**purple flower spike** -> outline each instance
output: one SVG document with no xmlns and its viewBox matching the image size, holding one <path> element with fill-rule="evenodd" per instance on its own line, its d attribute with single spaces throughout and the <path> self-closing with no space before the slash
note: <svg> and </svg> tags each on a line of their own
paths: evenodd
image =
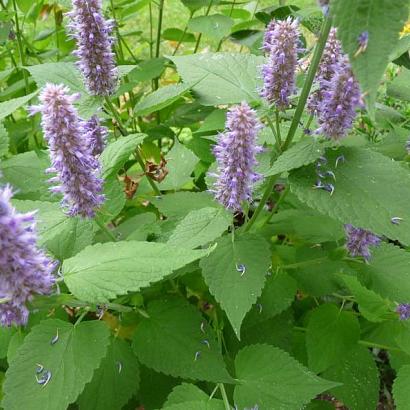
<svg viewBox="0 0 410 410">
<path fill-rule="evenodd" d="M 261 177 L 253 171 L 257 162 L 255 157 L 257 153 L 261 151 L 261 147 L 256 145 L 256 138 L 261 126 L 255 111 L 250 108 L 247 103 L 243 102 L 241 104 L 230 109 L 227 115 L 226 131 L 220 135 L 214 150 L 218 166 L 217 180 L 213 190 L 216 199 L 227 208 L 236 211 L 241 211 L 241 202 L 251 200 L 252 187 L 253 183 Z"/>
<path fill-rule="evenodd" d="M 396 312 L 399 314 L 400 320 L 406 320 L 410 319 L 410 304 L 406 303 L 404 304 L 399 304 L 397 307 Z"/>
<path fill-rule="evenodd" d="M 69 208 L 68 215 L 73 216 L 80 215 L 84 217 L 93 217 L 96 209 L 103 203 L 104 199 L 102 192 L 103 181 L 99 178 L 100 168 L 98 160 L 92 154 L 92 149 L 89 138 L 89 133 L 85 132 L 83 122 L 79 117 L 73 103 L 78 96 L 69 94 L 69 89 L 62 85 L 47 84 L 40 95 L 41 106 L 32 107 L 31 112 L 42 112 L 42 126 L 45 138 L 49 144 L 52 166 L 47 172 L 54 173 L 58 175 L 48 180 L 53 183 L 58 183 L 62 185 L 51 188 L 52 192 L 63 194 L 62 206 Z"/>
<path fill-rule="evenodd" d="M 88 137 L 90 144 L 91 149 L 94 156 L 100 155 L 103 151 L 106 145 L 106 143 L 108 132 L 107 128 L 100 125 L 99 119 L 95 114 L 84 124 L 84 128 L 86 133 L 88 133 Z"/>
<path fill-rule="evenodd" d="M 360 87 L 353 74 L 349 62 L 346 60 L 340 64 L 334 77 L 329 81 L 327 86 L 323 93 L 323 98 L 318 107 L 318 118 L 319 128 L 315 133 L 323 134 L 330 139 L 339 140 L 345 136 L 351 128 L 356 115 L 356 109 L 361 106 L 361 98 Z"/>
<path fill-rule="evenodd" d="M 274 104 L 279 110 L 283 110 L 287 108 L 289 104 L 289 97 L 295 92 L 295 75 L 298 62 L 299 40 L 299 21 L 289 18 L 283 21 L 279 20 L 270 22 L 265 33 L 264 44 L 263 48 L 268 54 L 268 61 L 262 68 L 262 73 L 264 84 L 260 95 L 270 104 Z"/>
<path fill-rule="evenodd" d="M 319 87 L 319 89 L 312 93 L 310 97 L 309 96 L 308 107 L 309 111 L 313 114 L 317 114 L 318 112 L 319 105 L 322 101 L 324 92 L 335 74 L 338 66 L 337 65 L 342 57 L 342 49 L 340 41 L 337 38 L 337 28 L 332 28 L 330 32 L 322 58 L 316 75 L 315 82 Z"/>
<path fill-rule="evenodd" d="M 23 214 L 17 212 L 10 202 L 13 194 L 10 187 L 6 186 L 0 190 L 0 298 L 8 301 L 0 304 L 0 323 L 4 326 L 9 326 L 13 324 L 22 325 L 26 324 L 29 313 L 25 303 L 31 300 L 34 294 L 49 294 L 55 281 L 52 273 L 56 265 L 36 246 L 37 239 L 34 216 L 35 212 Z"/>
<path fill-rule="evenodd" d="M 347 237 L 347 242 L 346 246 L 351 257 L 361 256 L 367 261 L 369 261 L 371 257 L 369 246 L 377 246 L 381 243 L 381 239 L 370 231 L 360 228 L 355 227 L 350 224 L 347 224 L 344 226 Z"/>
<path fill-rule="evenodd" d="M 118 73 L 112 50 L 113 38 L 111 34 L 113 29 L 114 22 L 110 20 L 105 20 L 102 11 L 102 0 L 72 0 L 73 10 L 66 14 L 72 19 L 68 26 L 74 39 L 76 40 L 77 48 L 73 55 L 79 58 L 78 66 L 85 80 L 86 86 L 91 94 L 101 96 L 107 96 L 113 94 L 116 88 L 118 80 Z"/>
</svg>

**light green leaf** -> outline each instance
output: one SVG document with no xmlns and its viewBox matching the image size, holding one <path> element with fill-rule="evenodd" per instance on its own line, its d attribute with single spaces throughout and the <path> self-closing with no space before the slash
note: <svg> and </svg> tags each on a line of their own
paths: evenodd
<svg viewBox="0 0 410 410">
<path fill-rule="evenodd" d="M 410 35 L 406 35 L 401 38 L 400 39 L 397 44 L 391 52 L 389 57 L 389 61 L 393 61 L 397 59 L 406 52 L 410 51 Z"/>
<path fill-rule="evenodd" d="M 193 18 L 188 22 L 188 28 L 192 31 L 201 33 L 215 40 L 219 40 L 225 37 L 229 34 L 234 23 L 233 19 L 227 16 L 219 14 L 215 14 L 213 15 L 201 16 Z"/>
<path fill-rule="evenodd" d="M 249 54 L 219 53 L 210 53 L 173 57 L 168 57 L 176 64 L 178 72 L 187 83 L 198 83 L 192 88 L 198 96 L 202 105 L 216 105 L 238 103 L 243 101 L 252 102 L 260 99 L 257 91 L 261 85 L 260 66 L 263 64 L 264 58 Z"/>
<path fill-rule="evenodd" d="M 91 379 L 95 370 L 99 365 L 106 353 L 109 340 L 109 329 L 103 322 L 95 321 L 87 321 L 74 326 L 70 323 L 59 320 L 50 319 L 43 321 L 32 329 L 25 339 L 11 363 L 6 375 L 4 387 L 5 396 L 2 404 L 5 410 L 21 409 L 40 410 L 57 410 L 66 409 L 70 403 L 74 402 L 85 386 Z M 46 386 L 42 386 L 36 382 L 36 371 L 38 364 L 44 365 L 44 369 L 51 372 L 51 378 Z M 50 341 L 58 334 L 58 339 L 56 343 L 51 345 Z M 41 373 L 37 377 L 42 378 Z"/>
<path fill-rule="evenodd" d="M 221 236 L 224 231 L 228 228 L 232 221 L 232 214 L 227 211 L 223 208 L 213 208 L 209 207 L 189 212 L 186 216 L 177 226 L 175 230 L 170 237 L 168 241 L 169 245 L 185 247 L 192 249 L 210 242 Z"/>
<path fill-rule="evenodd" d="M 28 102 L 38 94 L 38 90 L 28 95 L 3 102 L 0 103 L 0 120 L 6 117 L 11 114 L 17 109 L 24 105 Z"/>
<path fill-rule="evenodd" d="M 106 302 L 118 295 L 122 295 L 130 291 L 136 291 L 162 279 L 176 270 L 198 259 L 207 254 L 208 250 L 191 250 L 173 247 L 162 243 L 130 241 L 123 242 L 99 244 L 88 247 L 73 257 L 64 261 L 63 272 L 65 283 L 73 294 L 81 300 L 92 302 Z"/>
<path fill-rule="evenodd" d="M 132 134 L 121 138 L 109 144 L 104 150 L 100 157 L 100 161 L 102 165 L 102 177 L 105 179 L 111 176 L 116 175 L 121 168 L 124 164 L 129 158 L 131 154 L 135 151 L 138 145 L 143 141 L 146 136 L 145 134 Z"/>
<path fill-rule="evenodd" d="M 278 158 L 266 174 L 267 175 L 276 175 L 310 164 L 315 161 L 321 156 L 323 155 L 325 150 L 330 144 L 309 138 L 304 138 L 282 154 Z"/>
<path fill-rule="evenodd" d="M 358 346 L 346 356 L 340 356 L 338 364 L 323 373 L 323 377 L 342 383 L 340 387 L 333 388 L 330 392 L 346 406 L 351 410 L 376 410 L 379 397 L 379 377 L 378 370 L 371 352 L 362 346 Z"/>
<path fill-rule="evenodd" d="M 236 237 L 233 243 L 231 236 L 226 236 L 218 240 L 216 250 L 206 258 L 202 259 L 200 263 L 205 281 L 209 287 L 210 292 L 220 304 L 222 308 L 226 313 L 238 338 L 240 337 L 240 327 L 245 316 L 257 299 L 261 295 L 271 261 L 269 245 L 263 237 L 248 234 Z"/>
<path fill-rule="evenodd" d="M 219 0 L 214 1 L 210 0 L 181 0 L 184 5 L 185 6 L 192 12 L 204 7 L 208 7 L 211 1 L 213 5 L 217 5 L 219 2 Z"/>
<path fill-rule="evenodd" d="M 104 188 L 103 193 L 105 197 L 105 200 L 99 212 L 99 217 L 104 221 L 111 221 L 120 213 L 124 206 L 126 202 L 126 198 L 123 184 L 118 180 L 117 176 L 114 175 L 107 178 L 104 182 Z"/>
<path fill-rule="evenodd" d="M 266 345 L 253 345 L 246 347 L 239 352 L 235 360 L 236 373 L 240 384 L 235 388 L 234 399 L 239 408 L 251 408 L 257 405 L 260 410 L 295 410 L 301 408 L 317 395 L 333 387 L 338 384 L 320 378 L 316 376 L 285 352 L 275 347 Z"/>
<path fill-rule="evenodd" d="M 391 52 L 398 42 L 400 32 L 408 16 L 408 0 L 397 0 L 393 2 L 389 0 L 331 0 L 331 11 L 334 16 L 334 24 L 338 29 L 338 36 L 342 42 L 344 51 L 349 54 L 354 73 L 361 84 L 362 92 L 368 94 L 368 107 L 372 111 L 380 81 L 387 66 Z M 358 38 L 364 32 L 368 32 L 368 44 L 365 51 L 355 56 L 359 48 Z"/>
<path fill-rule="evenodd" d="M 338 362 L 356 346 L 360 336 L 360 326 L 358 320 L 351 312 L 341 311 L 336 305 L 330 304 L 323 304 L 311 313 L 307 328 L 306 339 L 309 367 L 316 373 L 320 373 Z"/>
<path fill-rule="evenodd" d="M 100 366 L 95 372 L 91 382 L 85 386 L 84 390 L 80 396 L 78 402 L 80 410 L 121 410 L 128 401 L 137 391 L 139 383 L 139 367 L 137 359 L 133 353 L 130 345 L 125 341 L 118 338 L 112 338 L 106 356 L 102 361 Z"/>
<path fill-rule="evenodd" d="M 402 68 L 400 73 L 395 77 L 393 81 L 388 83 L 387 88 L 387 95 L 404 101 L 410 101 L 410 70 Z"/>
<path fill-rule="evenodd" d="M 399 164 L 381 154 L 365 149 L 351 147 L 327 152 L 328 165 L 334 172 L 337 180 L 333 183 L 335 187 L 333 195 L 323 190 L 313 188 L 317 178 L 314 165 L 304 167 L 293 172 L 290 177 L 291 190 L 300 200 L 318 211 L 344 223 L 350 223 L 356 226 L 370 230 L 379 235 L 385 235 L 389 238 L 398 240 L 405 245 L 410 245 L 410 209 L 407 205 L 410 201 L 410 173 Z M 346 161 L 334 168 L 336 158 L 343 155 Z M 400 224 L 394 224 L 390 221 L 392 217 L 399 217 L 403 218 Z"/>
<path fill-rule="evenodd" d="M 214 332 L 209 326 L 205 326 L 204 334 L 201 330 L 202 317 L 199 311 L 182 299 L 176 298 L 168 298 L 167 299 L 151 301 L 147 308 L 148 318 L 144 318 L 136 330 L 133 341 L 133 349 L 141 363 L 155 370 L 169 375 L 198 380 L 217 382 L 233 382 L 226 369 Z M 208 344 L 203 343 L 206 339 Z"/>
<path fill-rule="evenodd" d="M 196 41 L 194 34 L 190 33 L 189 33 L 178 28 L 169 28 L 164 30 L 162 34 L 162 38 L 166 40 L 171 41 L 195 43 Z"/>
<path fill-rule="evenodd" d="M 16 332 L 16 329 L 12 327 L 0 327 L 0 358 L 4 360 L 7 356 L 9 345 L 11 339 Z"/>
<path fill-rule="evenodd" d="M 410 384 L 410 365 L 406 365 L 401 367 L 394 382 L 393 387 L 393 396 L 396 406 L 396 410 L 407 410 L 410 399 L 410 392 L 409 388 Z"/>
<path fill-rule="evenodd" d="M 180 83 L 163 87 L 157 90 L 145 97 L 142 101 L 138 103 L 134 110 L 136 115 L 140 116 L 147 115 L 154 112 L 158 111 L 170 105 L 184 95 L 191 89 L 192 85 L 184 83 Z"/>
<path fill-rule="evenodd" d="M 3 123 L 0 123 L 0 157 L 2 157 L 8 154 L 9 150 L 9 138 L 8 133 Z"/>
<path fill-rule="evenodd" d="M 166 157 L 167 163 L 168 174 L 164 180 L 159 185 L 159 190 L 175 190 L 180 188 L 192 180 L 191 175 L 195 166 L 199 160 L 192 151 L 188 149 L 176 140 L 173 147 Z"/>
</svg>

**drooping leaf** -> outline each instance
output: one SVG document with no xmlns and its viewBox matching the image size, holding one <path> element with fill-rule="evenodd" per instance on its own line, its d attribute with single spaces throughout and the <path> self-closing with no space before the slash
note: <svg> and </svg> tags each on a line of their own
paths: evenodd
<svg viewBox="0 0 410 410">
<path fill-rule="evenodd" d="M 307 328 L 306 339 L 309 367 L 316 373 L 320 373 L 340 361 L 340 358 L 343 357 L 356 347 L 360 336 L 360 328 L 358 320 L 351 312 L 341 311 L 336 305 L 330 304 L 323 304 L 311 313 Z"/>
<path fill-rule="evenodd" d="M 409 388 L 410 382 L 410 365 L 404 365 L 399 371 L 393 385 L 393 396 L 396 407 L 397 410 L 406 410 L 410 399 L 410 392 Z"/>
<path fill-rule="evenodd" d="M 201 33 L 215 40 L 219 40 L 225 37 L 229 34 L 234 23 L 233 19 L 227 16 L 219 14 L 212 14 L 214 15 L 201 16 L 193 18 L 188 22 L 188 28 L 192 31 Z"/>
<path fill-rule="evenodd" d="M 73 257 L 64 261 L 63 272 L 65 283 L 73 294 L 81 300 L 92 302 L 106 302 L 115 296 L 124 294 L 129 291 L 136 291 L 164 278 L 175 270 L 207 254 L 207 250 L 190 250 L 171 246 L 162 243 L 129 241 L 123 242 L 99 244 L 88 247 Z"/>
<path fill-rule="evenodd" d="M 206 258 L 202 259 L 200 263 L 205 281 L 209 287 L 210 292 L 221 305 L 228 317 L 236 334 L 239 338 L 241 324 L 246 314 L 261 294 L 271 262 L 269 244 L 260 236 L 250 234 L 237 237 L 234 242 L 229 234 L 217 241 L 216 250 Z"/>
<path fill-rule="evenodd" d="M 2 404 L 5 410 L 22 409 L 42 410 L 46 408 L 50 410 L 57 410 L 66 409 L 70 403 L 74 402 L 85 386 L 91 379 L 94 371 L 99 365 L 106 353 L 109 340 L 109 329 L 103 322 L 95 321 L 89 321 L 74 325 L 60 320 L 50 319 L 42 322 L 33 328 L 14 357 L 7 372 L 4 387 L 5 396 Z M 47 385 L 43 386 L 36 382 L 36 376 L 40 379 L 44 376 L 46 371 L 50 371 L 51 377 Z M 42 374 L 37 374 L 38 364 L 45 366 Z M 58 334 L 57 343 L 51 344 L 51 340 Z"/>
<path fill-rule="evenodd" d="M 317 395 L 333 387 L 338 384 L 320 378 L 309 371 L 285 352 L 275 347 L 266 345 L 254 345 L 246 347 L 239 352 L 235 360 L 236 373 L 240 384 L 235 388 L 234 399 L 239 408 L 252 408 L 257 405 L 259 410 L 293 410 L 301 408 Z"/>
<path fill-rule="evenodd" d="M 126 342 L 118 338 L 112 338 L 111 343 L 108 348 L 107 354 L 101 363 L 99 368 L 95 372 L 91 382 L 87 384 L 78 401 L 80 410 L 121 410 L 128 401 L 137 391 L 139 383 L 139 367 L 137 359 L 133 353 L 130 345 Z"/>
<path fill-rule="evenodd" d="M 349 147 L 327 152 L 328 165 L 334 172 L 336 180 L 332 182 L 335 188 L 333 195 L 323 189 L 313 189 L 317 176 L 313 165 L 301 168 L 292 172 L 290 177 L 291 189 L 301 201 L 320 212 L 344 223 L 371 230 L 377 234 L 398 240 L 404 244 L 410 244 L 410 209 L 406 206 L 410 201 L 410 173 L 394 161 L 376 152 L 366 149 Z M 394 217 L 400 217 L 404 219 L 398 224 L 393 224 L 390 219 Z M 343 155 L 345 163 L 339 161 L 337 169 L 335 167 L 336 158 Z"/>
<path fill-rule="evenodd" d="M 207 54 L 199 54 L 184 56 L 170 57 L 172 61 L 176 64 L 178 71 L 186 83 L 198 83 L 193 87 L 193 91 L 198 95 L 200 102 L 204 105 L 215 105 L 237 103 L 243 101 L 252 102 L 260 99 L 257 92 L 260 87 L 260 75 L 259 70 L 264 61 L 263 57 L 258 57 L 251 54 L 216 53 L 211 53 Z"/>
<path fill-rule="evenodd" d="M 141 363 L 155 370 L 171 375 L 192 379 L 219 382 L 233 382 L 226 369 L 213 330 L 208 326 L 201 326 L 203 319 L 200 313 L 191 305 L 179 298 L 164 298 L 166 299 L 152 301 L 147 308 L 148 318 L 144 318 L 134 333 L 133 349 Z"/>
<path fill-rule="evenodd" d="M 6 117 L 11 114 L 17 109 L 24 105 L 28 102 L 38 94 L 38 92 L 37 91 L 22 97 L 20 97 L 6 101 L 0 103 L 0 120 Z"/>
</svg>

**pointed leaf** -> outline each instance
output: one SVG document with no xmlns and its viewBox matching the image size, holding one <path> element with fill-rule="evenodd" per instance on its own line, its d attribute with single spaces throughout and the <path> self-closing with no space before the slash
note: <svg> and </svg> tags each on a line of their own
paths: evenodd
<svg viewBox="0 0 410 410">
<path fill-rule="evenodd" d="M 28 102 L 38 94 L 38 91 L 37 91 L 22 97 L 20 97 L 6 101 L 0 103 L 0 120 L 6 117 L 11 114 L 16 110 L 27 103 Z"/>
</svg>

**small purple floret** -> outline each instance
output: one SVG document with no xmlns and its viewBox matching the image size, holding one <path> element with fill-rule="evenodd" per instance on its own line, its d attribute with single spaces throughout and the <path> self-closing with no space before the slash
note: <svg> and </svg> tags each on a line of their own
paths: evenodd
<svg viewBox="0 0 410 410">
<path fill-rule="evenodd" d="M 399 304 L 397 307 L 396 312 L 399 314 L 400 320 L 406 320 L 410 319 L 410 305 L 409 303 L 405 303 L 403 304 Z"/>
<path fill-rule="evenodd" d="M 361 256 L 367 261 L 369 261 L 371 257 L 369 246 L 378 246 L 381 242 L 381 238 L 369 231 L 364 229 L 355 227 L 349 223 L 344 226 L 347 237 L 347 242 L 346 246 L 350 256 L 354 257 Z"/>
<path fill-rule="evenodd" d="M 214 185 L 213 190 L 216 199 L 227 208 L 236 211 L 242 210 L 242 201 L 250 201 L 252 192 L 252 185 L 261 177 L 253 171 L 257 163 L 256 158 L 256 154 L 261 151 L 261 147 L 256 145 L 256 138 L 261 126 L 255 111 L 250 108 L 247 103 L 244 102 L 230 109 L 227 115 L 226 130 L 224 133 L 220 134 L 216 145 L 214 149 L 218 167 L 217 174 L 217 180 Z"/>
<path fill-rule="evenodd" d="M 36 294 L 50 294 L 54 282 L 53 271 L 56 264 L 43 253 L 37 246 L 36 224 L 34 217 L 35 212 L 23 214 L 17 212 L 10 202 L 13 194 L 11 187 L 7 186 L 0 189 L 0 272 L 0 298 L 10 300 L 0 304 L 0 323 L 4 326 L 9 326 L 13 324 L 22 325 L 27 323 L 29 312 L 26 304 Z"/>
<path fill-rule="evenodd" d="M 85 132 L 88 133 L 87 137 L 89 140 L 91 149 L 94 156 L 100 155 L 103 151 L 106 145 L 107 135 L 108 135 L 108 131 L 106 127 L 100 125 L 99 118 L 95 115 L 85 122 L 84 127 Z"/>
</svg>

